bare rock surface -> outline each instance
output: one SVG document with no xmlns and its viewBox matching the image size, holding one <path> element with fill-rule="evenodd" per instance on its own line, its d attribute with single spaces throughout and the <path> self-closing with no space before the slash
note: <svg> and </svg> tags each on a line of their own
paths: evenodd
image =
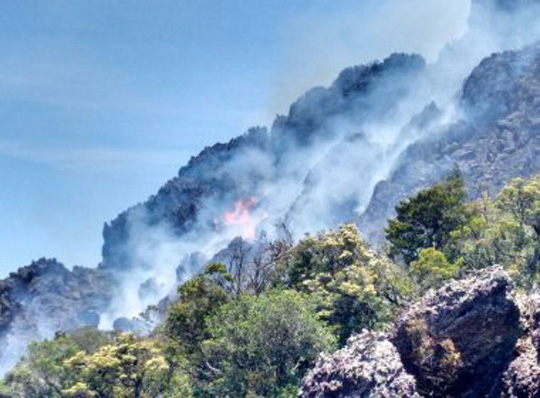
<svg viewBox="0 0 540 398">
<path fill-rule="evenodd" d="M 334 398 L 373 397 L 385 398 L 402 397 L 419 397 L 414 378 L 406 372 L 396 349 L 384 334 L 365 332 L 351 338 L 346 347 L 331 355 L 321 355 L 316 366 L 304 379 L 299 396 L 303 398 L 315 398 L 330 397 Z"/>
<path fill-rule="evenodd" d="M 463 117 L 440 129 L 435 129 L 430 136 L 411 144 L 401 155 L 387 179 L 379 182 L 376 186 L 369 204 L 359 220 L 361 229 L 372 241 L 380 241 L 386 220 L 394 216 L 395 205 L 417 191 L 440 181 L 457 163 L 464 174 L 470 198 L 475 198 L 486 192 L 496 194 L 510 180 L 517 177 L 528 177 L 540 172 L 540 55 L 540 43 L 521 50 L 497 53 L 483 60 L 473 71 L 463 85 L 460 107 Z"/>
</svg>

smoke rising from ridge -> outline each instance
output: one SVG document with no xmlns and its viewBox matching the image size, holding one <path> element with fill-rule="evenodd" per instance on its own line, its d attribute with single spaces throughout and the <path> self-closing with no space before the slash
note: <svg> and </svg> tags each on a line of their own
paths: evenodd
<svg viewBox="0 0 540 398">
<path fill-rule="evenodd" d="M 219 180 L 229 181 L 228 195 L 207 196 L 200 202 L 195 222 L 181 237 L 167 225 L 148 226 L 145 222 L 130 220 L 133 227 L 131 232 L 129 270 L 118 279 L 127 279 L 111 314 L 106 315 L 104 326 L 121 314 L 134 316 L 152 302 L 170 293 L 176 284 L 175 273 L 180 260 L 191 253 L 200 252 L 208 259 L 236 236 L 252 237 L 263 230 L 276 237 L 276 225 L 284 222 L 297 240 L 305 233 L 333 227 L 344 221 L 356 220 L 368 204 L 376 184 L 387 178 L 403 151 L 412 143 L 438 133 L 460 117 L 459 95 L 464 80 L 480 60 L 493 52 L 526 45 L 539 37 L 538 5 L 532 4 L 511 12 L 490 1 L 477 1 L 472 5 L 467 30 L 457 28 L 451 40 L 437 56 L 430 54 L 433 62 L 423 65 L 419 59 L 393 56 L 384 63 L 344 71 L 331 87 L 311 90 L 291 107 L 288 116 L 277 119 L 263 147 L 239 149 L 210 172 Z M 237 229 L 238 223 L 227 222 L 227 215 L 249 219 L 249 234 Z M 154 293 L 142 299 L 137 287 L 153 279 Z M 358 90 L 355 78 L 368 84 L 357 97 L 350 97 L 347 90 Z M 180 282 L 199 270 L 186 269 Z M 254 204 L 241 209 L 234 207 L 252 200 Z"/>
<path fill-rule="evenodd" d="M 432 139 L 463 116 L 459 99 L 464 80 L 481 60 L 492 53 L 529 44 L 540 37 L 540 14 L 537 3 L 526 4 L 524 9 L 510 10 L 495 7 L 496 1 L 478 0 L 473 5 L 468 28 L 452 30 L 451 42 L 437 55 L 428 54 L 428 63 L 419 56 L 393 55 L 380 62 L 347 69 L 327 88 L 318 87 L 308 92 L 292 105 L 287 115 L 278 117 L 269 132 L 263 128 L 256 128 L 227 144 L 220 144 L 205 150 L 145 204 L 135 206 L 105 228 L 104 260 L 101 268 L 113 273 L 116 282 L 113 299 L 108 309 L 101 314 L 100 327 L 110 328 L 118 317 L 135 318 L 149 306 L 174 293 L 175 286 L 200 271 L 201 266 L 238 236 L 248 239 L 259 236 L 263 231 L 271 237 L 279 236 L 279 225 L 285 224 L 295 239 L 348 221 L 355 221 L 370 203 L 376 184 L 388 178 L 409 145 L 424 139 Z M 21 352 L 16 338 L 17 330 L 9 335 L 11 351 Z M 390 22 L 405 5 L 395 3 Z M 402 46 L 401 38 L 411 37 L 400 33 L 395 46 Z M 413 8 L 405 15 L 415 14 Z M 333 47 L 330 42 L 322 46 Z"/>
</svg>

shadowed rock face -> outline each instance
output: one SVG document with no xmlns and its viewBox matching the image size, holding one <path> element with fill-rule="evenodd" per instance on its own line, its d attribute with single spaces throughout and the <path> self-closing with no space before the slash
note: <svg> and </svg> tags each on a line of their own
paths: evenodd
<svg viewBox="0 0 540 398">
<path fill-rule="evenodd" d="M 274 147 L 281 152 L 290 147 L 310 145 L 314 142 L 336 137 L 336 129 L 331 126 L 332 119 L 348 117 L 365 122 L 377 120 L 391 116 L 396 110 L 401 100 L 411 93 L 417 84 L 417 80 L 425 72 L 426 66 L 425 61 L 420 55 L 393 54 L 382 62 L 374 62 L 370 64 L 348 68 L 342 71 L 330 87 L 326 88 L 319 87 L 311 90 L 290 106 L 289 115 L 277 118 L 272 129 L 272 138 L 274 142 Z"/>
<path fill-rule="evenodd" d="M 534 295 L 525 300 L 525 305 L 529 310 L 529 334 L 523 338 L 516 347 L 517 358 L 510 364 L 503 377 L 503 386 L 501 396 L 503 398 L 517 398 L 540 397 L 540 368 L 539 357 L 540 353 L 539 349 L 540 337 L 540 296 Z"/>
<path fill-rule="evenodd" d="M 525 340 L 518 345 L 517 350 L 519 355 L 509 366 L 503 376 L 501 398 L 523 398 L 536 397 L 540 396 L 540 366 L 538 362 L 538 352 L 529 340 Z"/>
<path fill-rule="evenodd" d="M 406 372 L 395 347 L 388 340 L 386 335 L 366 332 L 351 338 L 346 347 L 332 355 L 321 355 L 315 367 L 304 379 L 299 396 L 303 398 L 316 398 L 377 397 L 382 398 L 405 397 L 421 397 L 417 394 L 416 383 L 413 377 Z"/>
<path fill-rule="evenodd" d="M 265 178 L 254 171 L 250 179 L 245 178 L 242 182 L 232 171 L 227 169 L 227 163 L 241 152 L 250 150 L 266 152 L 268 145 L 268 135 L 265 128 L 253 128 L 244 135 L 234 139 L 226 144 L 217 144 L 202 151 L 197 157 L 193 157 L 186 166 L 180 169 L 178 176 L 170 180 L 154 195 L 145 202 L 132 207 L 104 226 L 103 234 L 104 242 L 102 250 L 103 258 L 102 267 L 122 271 L 131 267 L 133 248 L 130 244 L 130 240 L 137 232 L 144 238 L 144 229 L 159 225 L 165 225 L 175 234 L 179 236 L 196 228 L 197 219 L 205 202 L 214 198 L 229 199 L 232 204 L 239 198 L 248 197 L 256 189 L 252 186 Z M 212 228 L 202 220 L 200 227 Z M 246 170 L 246 175 L 251 171 Z"/>
<path fill-rule="evenodd" d="M 425 62 L 420 55 L 394 54 L 383 61 L 345 69 L 330 87 L 312 89 L 291 105 L 288 115 L 277 118 L 269 134 L 264 128 L 255 128 L 225 144 L 217 144 L 204 150 L 179 171 L 178 176 L 170 180 L 154 195 L 145 202 L 127 210 L 110 222 L 105 224 L 103 232 L 103 267 L 118 270 L 129 269 L 133 262 L 130 241 L 138 234 L 144 239 L 144 229 L 163 224 L 177 237 L 199 230 L 212 230 L 213 226 L 211 221 L 220 216 L 218 203 L 234 204 L 237 200 L 256 195 L 263 196 L 260 190 L 268 180 L 278 181 L 294 169 L 298 172 L 298 186 L 309 171 L 309 164 L 298 164 L 297 156 L 313 144 L 335 139 L 338 134 L 331 124 L 335 118 L 352 118 L 365 121 L 382 118 L 395 111 L 400 101 L 414 89 L 417 80 L 424 72 Z M 248 151 L 255 151 L 269 163 L 265 164 L 246 162 L 239 167 L 230 167 Z M 207 214 L 211 207 L 216 207 L 217 214 Z"/>
</svg>

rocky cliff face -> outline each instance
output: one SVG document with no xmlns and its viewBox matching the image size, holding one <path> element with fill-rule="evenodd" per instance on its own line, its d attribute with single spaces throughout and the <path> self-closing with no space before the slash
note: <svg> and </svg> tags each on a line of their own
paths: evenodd
<svg viewBox="0 0 540 398">
<path fill-rule="evenodd" d="M 225 230 L 222 214 L 245 198 L 256 198 L 258 209 L 267 214 L 254 222 L 262 229 L 272 229 L 274 224 L 283 222 L 297 236 L 358 218 L 361 229 L 374 240 L 380 239 L 383 226 L 399 200 L 438 180 L 457 163 L 466 174 L 472 198 L 488 188 L 493 194 L 512 177 L 531 174 L 540 170 L 538 144 L 538 46 L 531 46 L 524 50 L 499 53 L 485 59 L 477 66 L 478 61 L 488 55 L 481 52 L 522 45 L 540 37 L 540 24 L 526 19 L 540 16 L 540 1 L 475 0 L 472 4 L 469 35 L 445 51 L 438 65 L 429 65 L 418 55 L 394 54 L 383 61 L 345 69 L 328 88 L 318 87 L 309 91 L 291 106 L 287 115 L 277 117 L 270 131 L 258 127 L 226 144 L 219 144 L 204 150 L 146 202 L 129 209 L 104 226 L 103 265 L 106 269 L 125 270 L 140 267 L 134 246 L 141 240 L 149 241 L 150 230 L 159 226 L 178 239 L 210 241 Z M 448 70 L 461 69 L 463 64 L 468 68 L 463 74 L 448 74 Z M 447 80 L 456 85 L 448 89 L 441 81 Z M 456 103 L 446 103 L 456 94 L 459 98 Z M 445 103 L 432 102 L 443 98 Z"/>
<path fill-rule="evenodd" d="M 536 346 L 538 301 L 536 297 L 519 296 L 514 289 L 512 279 L 500 267 L 493 267 L 470 276 L 463 280 L 451 282 L 437 291 L 432 292 L 404 312 L 396 322 L 390 334 L 371 334 L 367 332 L 359 336 L 352 337 L 347 347 L 330 356 L 322 355 L 316 366 L 305 378 L 300 392 L 300 397 L 418 397 L 536 397 L 540 393 L 539 386 L 540 374 L 538 345 Z"/>
<path fill-rule="evenodd" d="M 363 123 L 385 117 L 395 112 L 398 105 L 410 92 L 425 67 L 424 59 L 415 55 L 394 54 L 384 61 L 344 70 L 330 87 L 312 89 L 291 106 L 288 115 L 277 118 L 269 134 L 264 128 L 255 128 L 226 144 L 218 144 L 204 150 L 179 171 L 178 176 L 172 179 L 147 201 L 124 212 L 104 227 L 103 267 L 117 269 L 128 268 L 134 264 L 132 241 L 144 237 L 146 230 L 157 225 L 166 225 L 173 234 L 178 237 L 196 231 L 201 234 L 208 231 L 219 231 L 222 212 L 243 198 L 270 196 L 275 192 L 264 192 L 269 186 L 280 182 L 296 184 L 296 189 L 301 189 L 304 177 L 309 173 L 311 164 L 305 157 L 312 154 L 311 149 L 321 143 L 328 143 L 344 135 L 335 125 L 339 122 L 359 120 Z"/>
<path fill-rule="evenodd" d="M 406 371 L 395 347 L 388 339 L 386 334 L 367 332 L 351 337 L 346 347 L 331 355 L 322 354 L 319 358 L 315 368 L 305 377 L 300 395 L 303 398 L 316 398 L 329 397 L 336 398 L 359 397 L 378 397 L 382 398 L 399 397 L 419 398 L 415 379 Z"/>
<path fill-rule="evenodd" d="M 136 235 L 144 235 L 147 229 L 164 224 L 176 235 L 180 236 L 196 228 L 214 228 L 213 221 L 222 209 L 216 207 L 215 214 L 202 214 L 205 210 L 204 205 L 214 199 L 221 201 L 227 200 L 232 203 L 241 198 L 248 197 L 256 188 L 252 185 L 264 179 L 264 175 L 258 175 L 255 169 L 250 177 L 241 179 L 229 166 L 232 159 L 247 151 L 267 152 L 269 141 L 265 128 L 253 128 L 244 135 L 234 139 L 226 144 L 217 144 L 202 151 L 197 157 L 193 157 L 186 166 L 180 169 L 178 176 L 170 180 L 154 195 L 145 202 L 132 207 L 104 226 L 103 234 L 104 242 L 102 251 L 103 257 L 102 267 L 117 270 L 128 269 L 134 260 L 132 256 L 134 251 L 129 241 Z"/>
</svg>

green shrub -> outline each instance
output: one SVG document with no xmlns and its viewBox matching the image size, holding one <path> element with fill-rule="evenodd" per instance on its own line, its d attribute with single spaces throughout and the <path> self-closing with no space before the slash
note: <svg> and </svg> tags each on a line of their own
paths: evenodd
<svg viewBox="0 0 540 398">
<path fill-rule="evenodd" d="M 224 305 L 217 313 L 208 319 L 208 332 L 212 337 L 202 343 L 206 368 L 204 373 L 199 375 L 196 391 L 200 396 L 233 397 L 277 396 L 278 391 L 291 391 L 292 386 L 296 386 L 304 374 L 312 365 L 320 352 L 332 349 L 334 342 L 332 334 L 317 317 L 302 295 L 298 292 L 274 290 L 259 296 L 241 296 L 236 300 Z"/>
</svg>

